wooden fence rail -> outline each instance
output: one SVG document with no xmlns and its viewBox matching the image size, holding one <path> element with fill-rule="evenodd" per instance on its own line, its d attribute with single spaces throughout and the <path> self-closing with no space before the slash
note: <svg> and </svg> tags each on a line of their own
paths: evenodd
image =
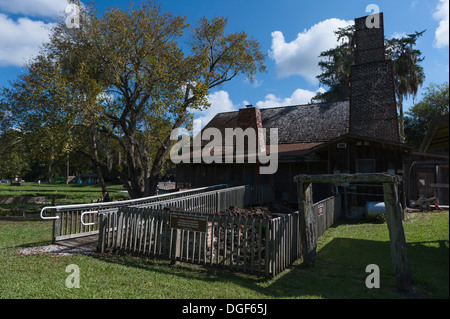
<svg viewBox="0 0 450 319">
<path fill-rule="evenodd" d="M 341 214 L 341 198 L 338 194 L 337 196 L 333 196 L 325 199 L 313 204 L 313 212 L 317 217 L 317 237 L 319 237 L 328 229 L 340 218 Z"/>
<path fill-rule="evenodd" d="M 115 212 L 103 215 L 100 225 L 99 249 L 102 253 L 107 250 L 118 250 L 160 257 L 166 259 L 206 265 L 242 272 L 266 276 L 274 276 L 290 266 L 300 255 L 300 238 L 298 234 L 298 212 L 272 219 L 248 218 L 233 216 L 215 215 L 203 213 L 182 212 L 186 216 L 192 216 L 206 220 L 207 228 L 203 231 L 198 231 L 174 228 L 171 224 L 171 218 L 174 213 L 180 213 L 163 209 L 147 208 L 124 207 Z"/>
</svg>

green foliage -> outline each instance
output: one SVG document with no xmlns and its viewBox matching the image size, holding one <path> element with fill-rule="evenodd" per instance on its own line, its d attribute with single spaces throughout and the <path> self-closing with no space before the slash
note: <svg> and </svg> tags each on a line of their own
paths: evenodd
<svg viewBox="0 0 450 319">
<path fill-rule="evenodd" d="M 322 58 L 319 62 L 319 66 L 322 72 L 317 78 L 320 84 L 328 88 L 328 91 L 317 93 L 315 97 L 313 97 L 313 101 L 322 102 L 344 101 L 350 98 L 350 68 L 354 61 L 355 47 L 354 30 L 354 26 L 352 25 L 345 28 L 341 28 L 334 32 L 341 44 L 332 49 L 323 52 L 318 56 Z"/>
<path fill-rule="evenodd" d="M 16 127 L 29 134 L 29 144 L 41 158 L 45 158 L 50 171 L 55 162 L 73 152 L 79 152 L 88 157 L 99 176 L 102 169 L 109 166 L 106 159 L 114 153 L 124 161 L 116 161 L 115 168 L 133 198 L 147 196 L 154 193 L 158 179 L 173 142 L 169 139 L 171 131 L 182 126 L 192 127 L 192 110 L 204 109 L 209 106 L 206 98 L 210 90 L 241 75 L 253 80 L 255 73 L 265 71 L 264 58 L 258 42 L 250 38 L 243 32 L 226 34 L 227 19 L 218 17 L 211 20 L 200 19 L 197 26 L 193 27 L 186 23 L 186 18 L 170 13 L 164 13 L 158 5 L 145 0 L 138 6 L 131 4 L 127 11 L 109 7 L 99 16 L 92 5 L 80 7 L 80 28 L 67 28 L 64 21 L 54 27 L 50 41 L 39 56 L 28 67 L 28 72 L 14 83 L 12 89 L 3 89 L 2 96 L 8 111 L 17 114 Z M 188 30 L 190 36 L 188 40 L 184 38 Z"/>
<path fill-rule="evenodd" d="M 419 88 L 425 80 L 424 68 L 418 64 L 425 59 L 421 56 L 421 51 L 415 48 L 416 42 L 419 37 L 423 35 L 426 30 L 412 34 L 408 34 L 401 38 L 394 38 L 386 41 L 386 52 L 387 58 L 391 59 L 393 62 L 394 86 L 397 99 L 397 105 L 399 112 L 399 120 L 400 136 L 404 138 L 405 137 L 404 126 L 403 99 L 410 96 L 415 98 Z"/>
<path fill-rule="evenodd" d="M 23 134 L 17 131 L 13 130 L 9 130 L 3 132 L 0 136 L 0 179 L 3 178 L 13 180 L 16 176 L 23 177 L 23 174 L 25 174 L 29 168 L 29 164 L 27 159 L 28 155 L 24 146 L 22 142 L 23 140 Z"/>
<path fill-rule="evenodd" d="M 406 142 L 414 147 L 419 148 L 425 136 L 427 130 L 433 118 L 444 114 L 448 114 L 449 110 L 449 86 L 448 82 L 440 84 L 435 84 L 433 83 L 426 87 L 421 101 L 415 104 L 406 112 L 405 121 L 405 126 Z"/>
</svg>

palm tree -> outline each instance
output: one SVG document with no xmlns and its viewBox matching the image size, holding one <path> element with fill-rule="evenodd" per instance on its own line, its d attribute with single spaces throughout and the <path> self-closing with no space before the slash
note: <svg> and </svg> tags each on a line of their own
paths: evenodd
<svg viewBox="0 0 450 319">
<path fill-rule="evenodd" d="M 418 63 L 424 60 L 421 56 L 420 50 L 414 49 L 417 38 L 421 36 L 426 30 L 412 34 L 409 34 L 401 38 L 394 38 L 386 41 L 386 51 L 387 57 L 393 61 L 393 65 L 394 83 L 399 113 L 399 132 L 402 139 L 405 137 L 404 128 L 403 101 L 409 96 L 416 97 L 419 88 L 424 81 L 425 77 L 423 69 Z"/>
</svg>

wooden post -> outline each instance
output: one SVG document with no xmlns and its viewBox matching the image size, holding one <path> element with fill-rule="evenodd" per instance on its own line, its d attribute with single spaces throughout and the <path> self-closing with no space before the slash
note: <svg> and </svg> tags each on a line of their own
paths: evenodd
<svg viewBox="0 0 450 319">
<path fill-rule="evenodd" d="M 61 213 L 56 213 L 56 216 L 60 217 L 58 218 L 53 220 L 53 228 L 52 243 L 56 243 L 55 242 L 56 237 L 60 235 L 61 227 Z"/>
<path fill-rule="evenodd" d="M 99 234 L 97 250 L 102 253 L 106 252 L 105 251 L 106 238 L 107 224 L 107 219 L 106 215 L 102 214 L 99 214 L 98 218 L 99 220 Z"/>
<path fill-rule="evenodd" d="M 307 251 L 306 246 L 307 239 L 306 238 L 306 228 L 305 207 L 305 198 L 304 185 L 305 184 L 298 180 L 297 184 L 298 204 L 299 226 L 300 239 L 301 249 L 301 254 L 302 254 Z"/>
<path fill-rule="evenodd" d="M 317 217 L 313 210 L 313 195 L 312 184 L 309 184 L 305 191 L 305 209 L 306 231 L 306 235 L 307 239 L 306 246 L 306 251 L 303 255 L 304 261 L 307 266 L 310 267 L 315 265 L 316 256 L 317 240 Z"/>
<path fill-rule="evenodd" d="M 410 267 L 405 238 L 404 231 L 402 224 L 402 214 L 398 199 L 397 183 L 391 182 L 389 183 L 383 183 L 386 212 L 387 225 L 389 233 L 391 255 L 396 281 L 396 285 L 399 290 L 410 292 L 412 291 L 412 284 Z"/>
<path fill-rule="evenodd" d="M 317 242 L 317 223 L 315 214 L 313 212 L 313 200 L 312 183 L 303 183 L 299 182 L 298 185 L 299 225 L 302 247 L 302 253 L 303 261 L 309 268 L 315 265 Z"/>
<path fill-rule="evenodd" d="M 171 263 L 174 265 L 176 265 L 180 264 L 181 258 L 181 243 L 182 245 L 181 238 L 181 234 L 182 230 L 180 229 L 175 229 L 176 234 L 175 241 L 175 253 L 174 258 L 173 258 Z"/>
<path fill-rule="evenodd" d="M 26 197 L 23 197 L 22 200 L 22 214 L 24 218 L 25 216 L 25 207 Z"/>
</svg>

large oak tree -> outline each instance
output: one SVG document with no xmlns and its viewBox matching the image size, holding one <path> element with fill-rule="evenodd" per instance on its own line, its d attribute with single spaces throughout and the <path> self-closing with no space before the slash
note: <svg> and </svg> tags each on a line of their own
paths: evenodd
<svg viewBox="0 0 450 319">
<path fill-rule="evenodd" d="M 126 160 L 124 166 L 119 168 L 122 180 L 132 198 L 153 195 L 156 189 L 158 179 L 173 142 L 170 138 L 171 131 L 180 127 L 192 125 L 192 110 L 204 109 L 209 106 L 206 98 L 212 89 L 242 75 L 253 81 L 255 73 L 265 71 L 264 61 L 265 57 L 258 42 L 248 37 L 246 32 L 226 33 L 227 19 L 220 17 L 209 20 L 205 18 L 199 20 L 192 28 L 184 17 L 162 11 L 160 7 L 150 2 L 144 2 L 137 6 L 131 4 L 128 10 L 108 9 L 100 15 L 92 5 L 81 8 L 79 28 L 68 28 L 63 21 L 53 29 L 51 40 L 45 47 L 39 59 L 53 67 L 55 86 L 61 95 L 56 97 L 46 94 L 50 90 L 56 91 L 51 86 L 38 88 L 52 101 L 33 101 L 38 112 L 40 107 L 45 115 L 60 104 L 57 115 L 61 117 L 68 132 L 71 127 L 85 126 L 90 135 L 94 152 L 90 153 L 93 160 L 101 164 L 94 144 L 99 137 L 115 141 Z M 37 61 L 33 61 L 28 71 L 39 73 L 39 68 L 33 67 Z M 17 89 L 13 95 L 18 96 L 25 93 Z"/>
</svg>

